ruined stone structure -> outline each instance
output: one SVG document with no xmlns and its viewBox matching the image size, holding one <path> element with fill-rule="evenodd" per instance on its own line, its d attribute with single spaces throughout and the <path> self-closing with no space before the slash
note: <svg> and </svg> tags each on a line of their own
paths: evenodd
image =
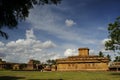
<svg viewBox="0 0 120 80">
<path fill-rule="evenodd" d="M 0 70 L 5 69 L 11 69 L 13 64 L 14 63 L 9 63 L 5 61 L 4 62 L 1 58 L 0 60 Z"/>
<path fill-rule="evenodd" d="M 57 71 L 73 71 L 88 70 L 93 70 L 91 71 L 96 70 L 108 70 L 108 65 L 109 59 L 106 57 L 101 57 L 93 55 L 89 55 L 89 49 L 87 48 L 79 48 L 78 51 L 79 51 L 79 55 L 77 56 L 70 56 L 67 58 L 58 59 L 56 60 L 57 66 Z"/>
<path fill-rule="evenodd" d="M 35 70 L 36 68 L 36 63 L 35 65 L 34 60 L 31 59 L 28 63 L 27 66 L 27 70 Z"/>
<path fill-rule="evenodd" d="M 6 61 L 2 61 L 2 59 L 0 59 L 0 69 L 2 69 L 6 68 Z"/>
<path fill-rule="evenodd" d="M 0 60 L 0 70 L 4 70 L 2 69 L 7 70 L 5 69 L 12 70 L 39 70 L 43 69 L 43 67 L 40 63 L 39 64 L 37 60 L 31 60 L 33 59 L 29 60 L 30 61 L 26 64 L 27 63 L 12 63 L 4 61 L 1 59 Z"/>
<path fill-rule="evenodd" d="M 40 70 L 44 67 L 36 60 L 31 60 L 33 59 L 29 60 L 29 62 L 28 62 L 26 70 Z"/>
<path fill-rule="evenodd" d="M 27 64 L 23 63 L 16 63 L 12 66 L 12 70 L 26 70 Z"/>
<path fill-rule="evenodd" d="M 13 70 L 20 70 L 20 65 L 19 64 L 15 64 L 14 66 L 13 64 Z"/>
<path fill-rule="evenodd" d="M 109 70 L 112 71 L 120 71 L 120 62 L 112 62 L 109 66 Z"/>
</svg>

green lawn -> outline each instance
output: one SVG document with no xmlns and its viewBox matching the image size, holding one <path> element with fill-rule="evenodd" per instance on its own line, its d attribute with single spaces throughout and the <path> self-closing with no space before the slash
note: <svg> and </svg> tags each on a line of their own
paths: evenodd
<svg viewBox="0 0 120 80">
<path fill-rule="evenodd" d="M 120 80 L 120 72 L 47 72 L 31 71 L 0 71 L 0 80 Z"/>
</svg>

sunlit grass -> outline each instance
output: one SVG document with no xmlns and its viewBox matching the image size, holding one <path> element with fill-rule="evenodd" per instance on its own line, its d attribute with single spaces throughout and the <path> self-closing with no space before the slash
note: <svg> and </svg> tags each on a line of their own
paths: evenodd
<svg viewBox="0 0 120 80">
<path fill-rule="evenodd" d="M 120 72 L 80 72 L 82 71 L 78 72 L 47 72 L 31 71 L 0 71 L 0 80 L 120 80 Z"/>
</svg>

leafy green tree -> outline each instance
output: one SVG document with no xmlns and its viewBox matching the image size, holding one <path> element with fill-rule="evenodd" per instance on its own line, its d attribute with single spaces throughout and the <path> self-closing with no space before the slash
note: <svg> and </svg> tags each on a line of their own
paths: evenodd
<svg viewBox="0 0 120 80">
<path fill-rule="evenodd" d="M 56 60 L 52 60 L 51 62 L 54 66 L 56 64 Z"/>
<path fill-rule="evenodd" d="M 116 18 L 117 19 L 113 22 L 115 23 L 110 23 L 108 28 L 109 36 L 109 40 L 105 42 L 105 46 L 106 50 L 113 50 L 113 51 L 118 53 L 119 55 L 120 53 L 120 17 Z M 120 61 L 120 57 L 118 56 L 116 56 L 114 61 Z"/>
<path fill-rule="evenodd" d="M 111 56 L 109 54 L 106 56 L 109 60 L 110 62 L 111 60 Z"/>
<path fill-rule="evenodd" d="M 4 27 L 6 27 L 10 29 L 16 28 L 16 27 L 20 20 L 21 21 L 26 19 L 26 16 L 27 18 L 29 14 L 29 10 L 32 8 L 34 8 L 34 5 L 41 5 L 50 4 L 54 4 L 56 5 L 60 3 L 62 1 L 60 0 L 0 0 L 0 34 L 1 36 L 6 38 L 7 40 L 8 36 L 7 33 L 3 32 L 1 29 Z"/>
<path fill-rule="evenodd" d="M 100 50 L 99 55 L 100 57 L 104 57 L 104 55 Z"/>
<path fill-rule="evenodd" d="M 50 60 L 50 59 L 46 61 L 48 65 L 55 65 L 56 64 L 56 60 Z"/>
<path fill-rule="evenodd" d="M 39 64 L 42 63 L 38 60 L 34 60 L 34 64 Z"/>
<path fill-rule="evenodd" d="M 120 56 L 116 56 L 114 62 L 120 62 Z"/>
<path fill-rule="evenodd" d="M 112 51 L 120 50 L 120 17 L 118 17 L 114 23 L 110 23 L 108 28 L 109 36 L 109 40 L 105 42 L 106 51 L 107 50 L 114 50 Z"/>
</svg>

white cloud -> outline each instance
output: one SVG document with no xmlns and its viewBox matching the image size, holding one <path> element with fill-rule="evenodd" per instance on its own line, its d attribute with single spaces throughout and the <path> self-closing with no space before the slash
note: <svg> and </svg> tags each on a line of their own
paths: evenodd
<svg viewBox="0 0 120 80">
<path fill-rule="evenodd" d="M 56 41 L 56 43 L 60 44 L 60 46 L 57 46 L 57 50 L 59 47 L 59 53 L 60 51 L 63 56 L 64 54 L 64 49 L 72 48 L 70 49 L 72 49 L 80 47 L 87 47 L 91 48 L 91 45 L 93 49 L 93 46 L 96 46 L 95 49 L 96 47 L 95 51 L 98 47 L 100 50 L 99 45 L 101 45 L 100 41 L 101 41 L 100 39 L 96 39 L 94 35 L 95 34 L 91 35 L 93 33 L 89 33 L 92 31 L 87 31 L 86 29 L 80 28 L 78 31 L 78 27 L 76 28 L 71 28 L 66 27 L 67 24 L 69 27 L 72 26 L 73 26 L 77 23 L 74 20 L 70 19 L 69 19 L 65 16 L 55 12 L 54 13 L 54 9 L 53 11 L 50 6 L 41 6 L 43 7 L 39 6 L 41 7 L 37 7 L 32 10 L 31 9 L 30 15 L 27 19 L 31 24 L 33 28 L 34 30 L 34 28 L 41 31 L 46 32 L 44 33 L 39 35 L 39 36 L 50 35 L 52 39 Z M 37 46 L 41 47 L 40 45 L 36 45 L 33 47 L 39 47 Z M 56 37 L 54 38 L 52 38 L 52 37 Z M 62 50 L 62 51 L 60 50 L 61 48 Z M 56 40 L 54 39 L 58 39 Z M 59 43 L 58 41 L 59 39 Z M 55 8 L 56 10 L 56 7 Z M 61 42 L 62 41 L 64 42 Z"/>
<path fill-rule="evenodd" d="M 65 53 L 64 51 L 64 56 L 71 56 L 79 54 L 77 53 L 79 52 L 75 49 L 66 49 Z"/>
<path fill-rule="evenodd" d="M 88 52 L 92 55 L 94 55 L 96 53 L 95 50 L 92 49 Z"/>
<path fill-rule="evenodd" d="M 105 50 L 105 42 L 111 39 L 106 38 L 102 40 L 101 39 L 99 46 L 99 51 L 97 52 L 98 54 L 100 50 L 101 51 L 104 53 L 111 53 L 111 51 L 109 50 Z"/>
<path fill-rule="evenodd" d="M 48 50 L 51 48 L 55 48 L 56 46 L 56 44 L 49 40 L 44 42 L 40 42 L 42 41 L 36 39 L 36 37 L 33 32 L 33 30 L 27 30 L 26 33 L 26 39 L 19 39 L 15 41 L 11 41 L 5 44 L 5 43 L 0 42 L 0 53 L 1 51 L 0 56 L 1 57 L 5 60 L 13 62 L 26 62 L 30 59 L 33 58 L 31 59 L 36 59 L 41 61 L 51 58 L 56 58 L 60 55 L 59 54 L 55 54 L 55 52 L 52 52 Z"/>
<path fill-rule="evenodd" d="M 52 48 L 56 46 L 53 42 L 49 40 L 49 41 L 44 42 L 43 45 L 44 48 Z"/>
<path fill-rule="evenodd" d="M 102 31 L 106 31 L 107 29 L 103 27 L 98 27 L 98 30 Z"/>
<path fill-rule="evenodd" d="M 4 43 L 0 42 L 0 47 L 3 47 L 4 45 Z"/>
<path fill-rule="evenodd" d="M 76 24 L 73 20 L 70 19 L 66 19 L 65 22 L 66 26 L 70 27 Z"/>
<path fill-rule="evenodd" d="M 36 39 L 36 38 L 34 34 L 32 28 L 31 30 L 27 30 L 26 33 L 26 38 L 29 39 Z"/>
</svg>

